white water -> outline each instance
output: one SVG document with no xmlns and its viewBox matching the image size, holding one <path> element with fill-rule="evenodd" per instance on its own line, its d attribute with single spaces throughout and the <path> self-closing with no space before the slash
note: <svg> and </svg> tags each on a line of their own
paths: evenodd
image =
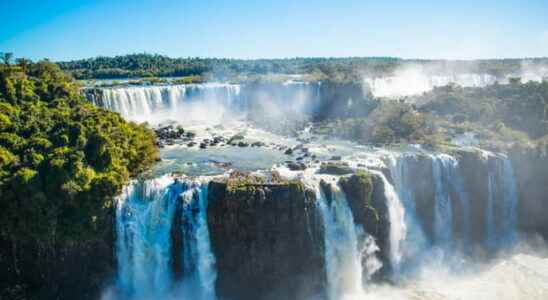
<svg viewBox="0 0 548 300">
<path fill-rule="evenodd" d="M 369 78 L 365 78 L 365 83 L 375 97 L 385 97 L 389 98 L 416 95 L 429 91 L 437 87 L 445 86 L 452 83 L 465 87 L 482 87 L 493 84 L 498 81 L 496 77 L 488 74 L 457 74 L 441 76 L 430 76 L 419 70 L 413 69 L 408 69 L 397 73 L 393 76 Z"/>
<path fill-rule="evenodd" d="M 503 161 L 502 171 L 503 177 L 504 192 L 503 199 L 503 218 L 504 222 L 501 231 L 504 235 L 503 243 L 507 246 L 514 244 L 517 240 L 517 222 L 518 200 L 518 196 L 516 178 L 515 178 L 512 164 L 509 159 L 505 158 Z"/>
<path fill-rule="evenodd" d="M 433 169 L 433 173 L 435 181 L 435 186 L 434 235 L 435 243 L 443 247 L 444 246 L 448 247 L 453 239 L 452 234 L 453 230 L 452 221 L 453 223 L 452 209 L 451 205 L 455 200 L 451 198 L 450 190 L 456 172 L 457 160 L 447 154 L 431 155 Z"/>
<path fill-rule="evenodd" d="M 384 193 L 386 198 L 390 224 L 389 238 L 390 244 L 390 261 L 393 273 L 397 276 L 400 270 L 400 266 L 403 258 L 402 241 L 406 239 L 407 231 L 407 226 L 405 222 L 405 210 L 394 188 L 386 178 L 382 172 L 373 170 L 371 172 L 381 178 L 384 185 Z"/>
<path fill-rule="evenodd" d="M 393 264 L 393 276 L 396 280 L 401 274 L 401 265 L 409 258 L 415 258 L 421 255 L 427 247 L 426 239 L 422 228 L 415 214 L 415 201 L 413 187 L 408 183 L 409 179 L 408 160 L 414 159 L 414 155 L 399 155 L 389 154 L 387 161 L 394 184 L 393 188 L 395 196 L 399 199 L 404 211 L 402 221 L 398 217 L 392 224 L 397 224 L 396 230 L 402 232 L 401 237 L 397 243 L 399 251 L 397 258 Z M 392 186 L 389 184 L 386 186 Z"/>
<path fill-rule="evenodd" d="M 169 261 L 171 256 L 170 245 L 170 233 L 176 198 L 181 190 L 177 187 L 168 188 L 170 181 L 166 176 L 143 185 L 130 185 L 118 201 L 116 217 L 117 236 L 118 282 L 118 287 L 125 294 L 143 298 L 153 296 L 149 293 L 162 294 L 170 290 L 171 276 Z"/>
<path fill-rule="evenodd" d="M 264 119 L 282 120 L 291 115 L 309 114 L 314 112 L 318 105 L 320 90 L 320 83 L 292 82 L 272 86 L 266 85 L 262 86 L 216 83 L 177 85 L 145 86 L 102 88 L 102 95 L 97 98 L 93 97 L 89 100 L 94 104 L 119 113 L 126 119 L 139 122 L 148 122 L 152 124 L 156 124 L 168 121 L 173 121 L 186 125 L 206 124 L 213 125 L 224 123 L 246 117 L 248 113 L 252 112 L 250 117 Z"/>
<path fill-rule="evenodd" d="M 536 255 L 524 254 L 515 254 L 499 260 L 493 264 L 482 266 L 477 264 L 470 267 L 468 272 L 461 274 L 453 274 L 452 270 L 448 269 L 442 264 L 424 266 L 421 272 L 411 279 L 395 286 L 379 285 L 370 287 L 364 294 L 347 300 L 369 299 L 374 300 L 465 300 L 487 299 L 514 300 L 543 300 L 548 299 L 548 258 Z"/>
<path fill-rule="evenodd" d="M 321 214 L 324 228 L 324 245 L 325 249 L 324 253 L 327 277 L 327 290 L 328 298 L 332 300 L 340 299 L 346 295 L 360 293 L 362 292 L 362 253 L 358 251 L 358 231 L 353 219 L 352 213 L 343 192 L 336 186 L 332 187 L 332 200 L 329 204 L 326 198 L 318 183 L 316 190 L 316 195 L 318 200 L 317 205 Z"/>
<path fill-rule="evenodd" d="M 437 87 L 441 87 L 453 84 L 464 87 L 483 87 L 497 83 L 502 84 L 507 84 L 510 78 L 521 78 L 521 82 L 525 83 L 530 81 L 541 82 L 544 76 L 548 76 L 548 69 L 544 68 L 537 68 L 533 70 L 528 70 L 524 67 L 521 73 L 513 74 L 508 74 L 501 77 L 497 77 L 489 74 L 467 73 L 450 73 L 442 75 L 435 75 L 429 74 L 428 69 L 420 66 L 408 66 L 397 70 L 393 75 L 382 77 L 368 77 L 364 78 L 364 84 L 371 92 L 375 97 L 394 98 L 417 95 L 430 91 Z"/>
<path fill-rule="evenodd" d="M 119 113 L 125 118 L 134 121 L 156 123 L 168 120 L 190 122 L 212 122 L 217 123 L 233 114 L 237 113 L 243 104 L 239 102 L 240 86 L 230 84 L 211 83 L 207 84 L 172 85 L 164 86 L 145 86 L 110 88 L 102 89 L 103 95 L 102 99 L 93 99 L 94 104 Z"/>
<path fill-rule="evenodd" d="M 207 223 L 207 202 L 208 192 L 207 183 L 202 183 L 183 193 L 183 222 L 183 239 L 184 243 L 183 252 L 184 266 L 183 270 L 184 274 L 182 293 L 187 297 L 203 300 L 212 300 L 216 298 L 215 291 L 215 281 L 217 276 L 215 266 L 215 258 L 211 250 L 209 234 Z"/>
<path fill-rule="evenodd" d="M 136 182 L 126 188 L 125 192 L 118 199 L 116 216 L 117 234 L 116 253 L 118 262 L 117 293 L 122 297 L 128 297 L 132 299 L 162 299 L 173 297 L 182 292 L 186 295 L 192 294 L 194 299 L 210 300 L 215 298 L 214 285 L 216 274 L 214 266 L 215 260 L 211 251 L 207 226 L 207 189 L 205 184 L 188 181 L 176 181 L 168 175 L 157 179 L 141 182 Z M 171 234 L 172 230 L 181 230 L 183 237 L 183 261 L 184 261 L 182 282 L 175 282 L 172 267 L 172 247 Z M 183 219 L 182 228 L 172 228 L 178 199 L 182 199 L 183 203 L 182 215 Z"/>
<path fill-rule="evenodd" d="M 511 162 L 505 157 L 497 157 L 494 166 L 489 168 L 488 179 L 488 198 L 486 212 L 486 233 L 487 231 L 486 245 L 491 248 L 507 247 L 513 245 L 517 239 L 517 207 L 518 203 L 517 184 L 513 172 L 513 168 Z"/>
</svg>

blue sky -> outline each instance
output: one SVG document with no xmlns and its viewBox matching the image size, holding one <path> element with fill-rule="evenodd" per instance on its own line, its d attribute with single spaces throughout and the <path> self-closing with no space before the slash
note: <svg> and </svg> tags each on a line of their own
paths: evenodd
<svg viewBox="0 0 548 300">
<path fill-rule="evenodd" d="M 394 56 L 408 58 L 446 58 L 457 59 L 548 56 L 548 0 L 462 0 L 458 1 L 408 0 L 334 0 L 330 1 L 286 0 L 269 1 L 249 0 L 165 0 L 0 0 L 0 51 L 14 52 L 17 57 L 24 56 L 34 59 L 45 58 L 60 60 L 144 52 L 164 54 L 175 57 L 199 56 L 205 57 L 260 58 L 308 56 Z"/>
</svg>

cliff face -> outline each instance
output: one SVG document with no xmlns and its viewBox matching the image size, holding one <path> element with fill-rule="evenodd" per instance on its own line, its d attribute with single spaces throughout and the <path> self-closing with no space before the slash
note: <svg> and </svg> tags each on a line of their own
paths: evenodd
<svg viewBox="0 0 548 300">
<path fill-rule="evenodd" d="M 320 98 L 319 105 L 314 117 L 318 121 L 330 118 L 337 118 L 360 117 L 366 116 L 376 105 L 376 102 L 372 100 L 372 96 L 370 94 L 366 93 L 362 84 L 356 83 L 344 83 L 322 82 L 320 89 Z"/>
<path fill-rule="evenodd" d="M 378 273 L 379 278 L 389 273 L 389 240 L 390 224 L 384 188 L 384 184 L 381 178 L 376 175 L 361 171 L 348 177 L 344 177 L 340 179 L 339 183 L 347 198 L 348 203 L 352 211 L 355 224 L 363 227 L 367 233 L 373 236 L 379 249 L 378 255 L 383 264 L 383 268 Z M 362 262 L 363 270 L 366 270 L 365 262 Z"/>
<path fill-rule="evenodd" d="M 20 240 L 16 242 L 0 239 L 0 299 L 97 299 L 100 295 L 101 290 L 109 284 L 115 273 L 114 240 L 109 233 L 113 230 L 107 230 L 104 239 L 91 240 L 84 243 L 61 243 L 55 248 L 45 247 L 40 241 L 26 241 Z"/>
<path fill-rule="evenodd" d="M 303 299 L 321 293 L 325 281 L 323 251 L 316 250 L 323 244 L 322 226 L 316 212 L 314 192 L 306 191 L 301 184 L 248 184 L 235 187 L 219 182 L 210 182 L 209 187 L 208 222 L 212 247 L 217 262 L 216 266 L 218 275 L 216 285 L 219 297 L 225 299 Z"/>
<path fill-rule="evenodd" d="M 519 217 L 518 218 L 518 225 L 521 231 L 528 233 L 537 233 L 542 235 L 548 241 L 548 218 L 546 214 L 548 203 L 548 157 L 536 151 L 530 150 L 528 151 L 515 151 L 510 155 L 513 164 L 518 184 L 518 191 L 520 200 L 518 208 Z"/>
</svg>

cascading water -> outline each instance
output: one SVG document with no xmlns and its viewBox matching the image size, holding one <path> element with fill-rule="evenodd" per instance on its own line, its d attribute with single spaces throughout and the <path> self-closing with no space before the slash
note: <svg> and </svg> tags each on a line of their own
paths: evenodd
<svg viewBox="0 0 548 300">
<path fill-rule="evenodd" d="M 150 121 L 180 120 L 183 114 L 186 118 L 195 117 L 221 118 L 227 114 L 237 112 L 243 104 L 239 103 L 240 85 L 211 83 L 205 84 L 128 87 L 120 88 L 108 88 L 102 89 L 102 97 L 90 99 L 94 104 L 119 113 L 126 119 L 137 121 Z M 203 121 L 203 119 L 196 120 Z"/>
<path fill-rule="evenodd" d="M 215 258 L 211 250 L 209 234 L 207 223 L 207 203 L 208 191 L 207 184 L 197 185 L 183 193 L 183 239 L 184 243 L 183 248 L 184 253 L 183 256 L 184 263 L 183 270 L 185 283 L 183 288 L 185 296 L 192 296 L 193 299 L 208 300 L 215 299 L 215 281 L 216 277 L 215 262 Z"/>
<path fill-rule="evenodd" d="M 91 102 L 96 105 L 121 114 L 124 118 L 134 121 L 156 123 L 170 120 L 201 124 L 205 122 L 217 124 L 224 120 L 238 119 L 246 116 L 252 119 L 259 117 L 258 119 L 269 118 L 277 119 L 293 115 L 300 116 L 314 114 L 320 100 L 320 82 L 287 82 L 278 84 L 248 85 L 214 83 L 175 85 L 122 87 L 103 88 L 99 94 L 92 93 L 86 94 Z"/>
<path fill-rule="evenodd" d="M 392 271 L 396 277 L 399 273 L 403 256 L 402 251 L 402 241 L 406 240 L 407 230 L 407 226 L 405 222 L 405 211 L 398 195 L 390 183 L 382 172 L 374 170 L 370 171 L 380 177 L 383 181 L 385 198 L 386 198 L 390 224 L 389 238 L 390 244 L 390 260 Z"/>
<path fill-rule="evenodd" d="M 116 252 L 118 263 L 118 274 L 117 287 L 121 296 L 137 299 L 163 298 L 182 291 L 186 295 L 192 295 L 193 299 L 215 300 L 214 284 L 216 275 L 214 266 L 215 262 L 209 243 L 209 234 L 207 226 L 207 186 L 196 182 L 175 180 L 167 175 L 160 178 L 143 182 L 137 182 L 127 187 L 125 192 L 118 198 L 116 215 L 117 229 L 117 239 Z M 174 247 L 172 237 L 174 231 L 181 232 L 183 247 L 182 259 L 184 263 L 182 279 L 178 281 L 174 275 L 172 261 Z M 173 228 L 178 202 L 182 200 L 181 228 Z"/>
<path fill-rule="evenodd" d="M 401 274 L 401 269 L 407 257 L 418 257 L 427 247 L 427 241 L 423 230 L 416 215 L 416 208 L 414 188 L 410 181 L 412 177 L 410 164 L 415 158 L 414 154 L 403 154 L 399 155 L 391 154 L 387 157 L 387 162 L 394 185 L 392 185 L 386 179 L 382 173 L 381 174 L 386 186 L 390 192 L 394 191 L 392 198 L 397 197 L 404 211 L 403 218 L 403 222 L 396 217 L 394 222 L 397 226 L 394 230 L 403 232 L 397 246 L 400 250 L 398 255 L 393 259 L 392 267 L 393 277 L 398 278 Z"/>
<path fill-rule="evenodd" d="M 504 157 L 502 168 L 503 183 L 504 187 L 503 204 L 503 220 L 504 220 L 501 232 L 505 234 L 505 238 L 503 242 L 507 245 L 515 243 L 517 239 L 517 220 L 518 200 L 518 196 L 516 178 L 515 178 L 512 164 L 510 160 Z"/>
<path fill-rule="evenodd" d="M 516 179 L 515 179 L 511 162 L 505 156 L 496 156 L 488 170 L 488 196 L 486 208 L 486 245 L 491 248 L 497 248 L 510 246 L 517 240 L 517 212 L 518 199 Z"/>
<path fill-rule="evenodd" d="M 351 294 L 357 294 L 362 292 L 362 254 L 359 250 L 358 231 L 357 227 L 354 223 L 352 213 L 343 192 L 336 186 L 331 188 L 332 199 L 329 202 L 318 184 L 316 190 L 317 203 L 323 223 L 324 229 L 324 253 L 327 277 L 327 293 L 330 300 L 341 299 L 344 295 Z"/>
<path fill-rule="evenodd" d="M 116 217 L 117 225 L 117 237 L 118 287 L 123 294 L 138 297 L 151 297 L 150 293 L 161 294 L 166 293 L 171 287 L 172 275 L 170 269 L 171 247 L 170 233 L 175 207 L 176 199 L 182 190 L 182 186 L 170 186 L 170 179 L 166 177 L 141 184 L 137 183 L 129 186 L 118 201 Z"/>
<path fill-rule="evenodd" d="M 431 155 L 433 170 L 433 174 L 435 182 L 435 198 L 434 221 L 434 240 L 436 244 L 443 246 L 449 246 L 453 239 L 452 235 L 453 231 L 452 224 L 453 220 L 452 207 L 451 207 L 453 200 L 449 189 L 455 186 L 454 180 L 455 176 L 455 172 L 457 165 L 457 160 L 447 154 Z"/>
<path fill-rule="evenodd" d="M 457 74 L 441 76 L 442 75 L 428 75 L 420 70 L 408 69 L 397 73 L 393 76 L 370 78 L 365 78 L 365 83 L 369 88 L 372 94 L 377 97 L 398 97 L 416 95 L 429 91 L 436 87 L 441 87 L 453 83 L 465 87 L 482 87 L 494 84 L 499 78 L 488 74 Z"/>
<path fill-rule="evenodd" d="M 541 71 L 531 73 L 513 74 L 509 74 L 500 77 L 489 74 L 466 73 L 458 74 L 434 75 L 429 74 L 419 67 L 415 68 L 410 67 L 398 70 L 392 76 L 378 77 L 369 77 L 364 79 L 364 83 L 375 97 L 379 97 L 394 98 L 407 96 L 418 95 L 432 90 L 437 87 L 441 87 L 453 84 L 464 87 L 483 87 L 495 84 L 495 83 L 508 84 L 510 78 L 521 78 L 523 83 L 531 81 L 541 82 L 544 73 Z"/>
<path fill-rule="evenodd" d="M 421 154 L 405 153 L 389 155 L 387 161 L 398 194 L 405 207 L 405 223 L 408 229 L 407 239 L 401 241 L 403 251 L 400 263 L 414 265 L 421 265 L 421 257 L 433 246 L 442 251 L 436 254 L 442 254 L 446 257 L 458 250 L 453 246 L 458 245 L 458 249 L 466 253 L 474 248 L 472 244 L 472 223 L 485 224 L 485 235 L 484 244 L 490 249 L 500 249 L 511 245 L 516 240 L 517 224 L 516 214 L 518 197 L 516 183 L 511 164 L 507 158 L 501 155 L 489 154 L 484 161 L 487 169 L 487 177 L 483 186 L 477 185 L 486 189 L 486 198 L 475 200 L 484 203 L 484 218 L 474 221 L 474 215 L 471 209 L 470 199 L 460 165 L 458 159 L 446 154 L 432 154 L 419 158 Z M 429 178 L 420 178 L 420 176 L 432 176 L 432 194 L 429 194 Z M 431 173 L 424 167 L 426 163 L 431 163 Z M 431 232 L 425 229 L 431 223 Z M 474 207 L 479 208 L 481 204 L 475 203 Z M 398 268 L 394 266 L 394 272 L 398 272 Z M 420 201 L 421 208 L 417 206 Z M 430 259 L 426 255 L 424 259 Z"/>
</svg>

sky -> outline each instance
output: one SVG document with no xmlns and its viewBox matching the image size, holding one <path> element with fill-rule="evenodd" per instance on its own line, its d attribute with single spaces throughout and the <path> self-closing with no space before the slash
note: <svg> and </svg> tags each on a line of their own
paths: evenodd
<svg viewBox="0 0 548 300">
<path fill-rule="evenodd" d="M 275 58 L 298 57 L 390 56 L 406 58 L 463 59 L 532 57 L 548 57 L 548 0 L 460 0 L 456 1 L 412 0 L 278 0 L 274 1 L 246 0 L 65 0 L 0 0 L 0 52 L 13 52 L 16 57 L 26 57 L 34 60 L 48 58 L 55 61 L 146 52 L 178 57 Z"/>
</svg>

